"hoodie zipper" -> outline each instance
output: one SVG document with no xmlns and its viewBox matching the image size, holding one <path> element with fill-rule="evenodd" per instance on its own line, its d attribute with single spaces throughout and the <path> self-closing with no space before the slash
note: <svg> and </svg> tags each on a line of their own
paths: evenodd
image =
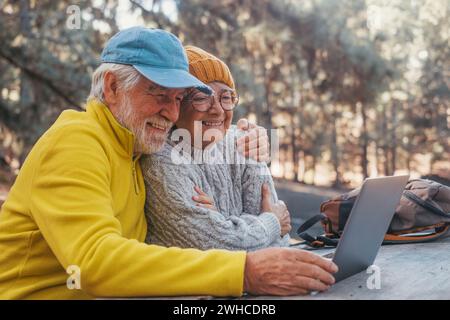
<svg viewBox="0 0 450 320">
<path fill-rule="evenodd" d="M 136 169 L 136 161 L 138 161 L 138 156 L 136 159 L 132 159 L 132 172 L 134 184 L 134 186 L 136 194 L 139 194 L 140 190 L 139 191 L 139 186 L 138 181 Z"/>
</svg>

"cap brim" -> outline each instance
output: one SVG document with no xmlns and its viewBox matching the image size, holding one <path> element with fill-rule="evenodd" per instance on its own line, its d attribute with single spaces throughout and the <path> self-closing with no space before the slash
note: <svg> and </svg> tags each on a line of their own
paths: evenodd
<svg viewBox="0 0 450 320">
<path fill-rule="evenodd" d="M 189 88 L 194 87 L 203 92 L 208 94 L 212 94 L 212 89 L 208 86 L 186 71 L 178 69 L 169 69 L 157 68 L 146 66 L 133 65 L 134 68 L 145 77 L 151 81 L 161 86 L 168 88 Z"/>
</svg>

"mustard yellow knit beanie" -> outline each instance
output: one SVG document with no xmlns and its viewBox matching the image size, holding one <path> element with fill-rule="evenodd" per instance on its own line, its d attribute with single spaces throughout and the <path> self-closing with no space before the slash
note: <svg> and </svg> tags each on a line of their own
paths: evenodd
<svg viewBox="0 0 450 320">
<path fill-rule="evenodd" d="M 185 50 L 189 61 L 189 72 L 201 81 L 207 83 L 216 81 L 221 82 L 225 84 L 234 90 L 235 86 L 233 78 L 231 73 L 227 65 L 221 60 L 209 53 L 197 47 L 193 46 L 185 46 Z"/>
</svg>

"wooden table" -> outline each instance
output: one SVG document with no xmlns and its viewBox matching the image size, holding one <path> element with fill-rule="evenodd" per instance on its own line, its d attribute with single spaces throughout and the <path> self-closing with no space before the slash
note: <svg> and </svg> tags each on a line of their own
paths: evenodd
<svg viewBox="0 0 450 320">
<path fill-rule="evenodd" d="M 368 300 L 387 299 L 400 299 L 404 300 L 417 299 L 450 299 L 450 237 L 429 243 L 393 245 L 382 246 L 374 263 L 380 269 L 380 289 L 368 289 L 367 282 L 369 277 L 374 276 L 364 271 L 335 284 L 329 291 L 314 295 L 289 297 L 243 297 L 243 299 L 306 299 L 310 300 L 323 299 L 333 300 L 342 299 L 364 299 Z"/>
<path fill-rule="evenodd" d="M 394 299 L 406 300 L 417 299 L 450 299 L 450 236 L 433 242 L 425 243 L 393 245 L 382 246 L 374 263 L 380 269 L 380 288 L 369 289 L 367 285 L 368 280 L 373 274 L 369 274 L 365 271 L 343 280 L 334 285 L 329 291 L 307 296 L 276 297 L 272 296 L 243 296 L 232 300 L 265 300 L 269 299 L 282 300 L 337 300 L 350 299 L 371 300 Z M 175 299 L 188 300 L 213 300 L 218 298 L 210 296 L 184 296 L 182 297 L 159 297 L 139 298 L 149 300 Z M 333 250 L 327 249 L 313 251 L 325 254 Z"/>
</svg>

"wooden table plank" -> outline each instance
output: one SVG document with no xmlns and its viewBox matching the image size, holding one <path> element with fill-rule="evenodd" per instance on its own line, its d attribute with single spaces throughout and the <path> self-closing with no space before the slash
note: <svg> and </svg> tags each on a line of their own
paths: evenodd
<svg viewBox="0 0 450 320">
<path fill-rule="evenodd" d="M 344 280 L 336 284 L 327 292 L 306 296 L 282 297 L 256 297 L 246 296 L 241 299 L 305 299 L 309 300 L 324 299 L 334 300 L 343 299 L 365 299 L 369 300 L 380 299 L 450 299 L 450 237 L 438 241 L 427 243 L 394 245 L 382 246 L 374 264 L 380 268 L 381 289 L 368 289 L 367 280 L 371 275 L 365 271 Z"/>
</svg>

